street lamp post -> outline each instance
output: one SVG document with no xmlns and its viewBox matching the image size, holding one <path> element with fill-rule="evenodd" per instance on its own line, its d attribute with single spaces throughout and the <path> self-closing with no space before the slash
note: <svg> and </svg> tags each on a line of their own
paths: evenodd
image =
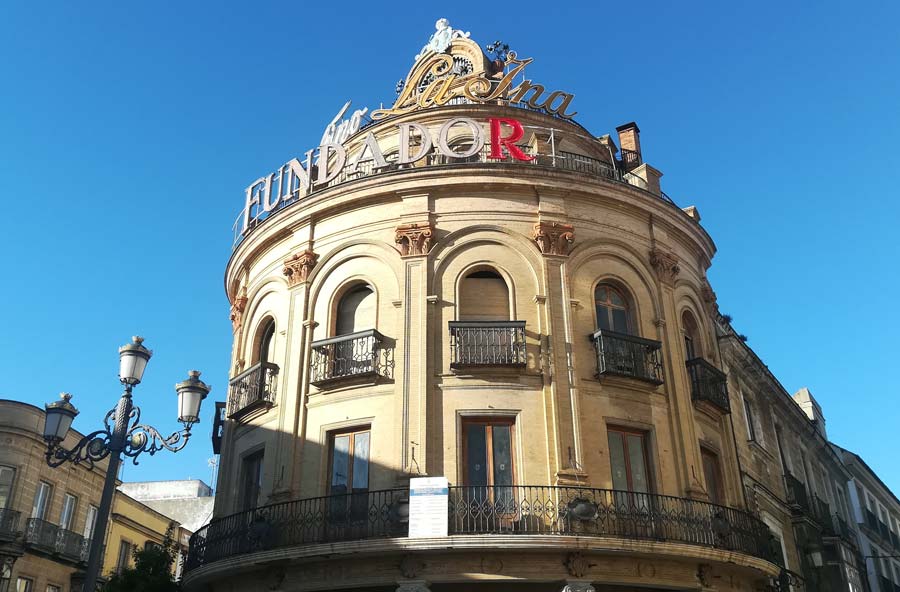
<svg viewBox="0 0 900 592">
<path fill-rule="evenodd" d="M 152 455 L 163 449 L 178 453 L 187 443 L 192 425 L 198 421 L 201 402 L 212 389 L 198 378 L 201 372 L 190 370 L 188 379 L 175 385 L 178 398 L 178 419 L 185 427 L 165 438 L 156 428 L 140 423 L 140 409 L 132 403 L 132 390 L 141 380 L 147 363 L 152 355 L 152 351 L 143 346 L 141 337 L 134 337 L 132 343 L 119 347 L 120 365 L 119 378 L 125 389 L 115 408 L 109 411 L 104 418 L 104 428 L 84 436 L 72 449 L 60 446 L 78 412 L 70 401 L 71 395 L 63 393 L 59 401 L 47 404 L 43 437 L 47 442 L 46 461 L 52 467 L 57 467 L 68 461 L 92 468 L 96 462 L 108 457 L 108 465 L 99 509 L 92 532 L 89 558 L 82 592 L 94 592 L 101 565 L 101 554 L 119 467 L 123 454 L 137 464 L 137 457 L 145 451 Z"/>
</svg>

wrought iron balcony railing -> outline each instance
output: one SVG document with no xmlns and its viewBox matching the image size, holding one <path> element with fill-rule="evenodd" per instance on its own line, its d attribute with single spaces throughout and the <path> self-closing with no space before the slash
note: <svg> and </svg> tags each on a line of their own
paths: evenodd
<svg viewBox="0 0 900 592">
<path fill-rule="evenodd" d="M 3 508 L 0 511 L 0 540 L 8 541 L 14 539 L 17 535 L 20 516 L 20 512 L 11 509 Z"/>
<path fill-rule="evenodd" d="M 82 535 L 72 531 L 64 529 L 59 529 L 57 534 L 56 545 L 56 553 L 62 557 L 71 561 L 78 562 L 82 561 L 82 551 L 84 539 Z"/>
<path fill-rule="evenodd" d="M 810 510 L 810 506 L 806 490 L 804 484 L 788 472 L 784 478 L 788 504 L 808 513 Z"/>
<path fill-rule="evenodd" d="M 811 496 L 813 509 L 812 512 L 813 517 L 827 530 L 831 528 L 833 523 L 832 516 L 829 504 L 816 495 L 814 494 Z"/>
<path fill-rule="evenodd" d="M 311 342 L 310 382 L 314 385 L 321 386 L 332 381 L 354 378 L 393 378 L 394 360 L 393 341 L 373 329 Z"/>
<path fill-rule="evenodd" d="M 730 413 L 730 405 L 727 388 L 727 375 L 703 358 L 694 358 L 686 362 L 686 367 L 690 376 L 692 399 L 709 403 L 726 413 Z"/>
<path fill-rule="evenodd" d="M 261 406 L 268 407 L 273 405 L 276 397 L 277 379 L 279 368 L 276 364 L 261 362 L 249 368 L 230 381 L 228 399 L 227 416 L 232 417 Z"/>
<path fill-rule="evenodd" d="M 694 500 L 653 494 L 575 487 L 533 486 L 451 486 L 449 492 L 448 535 L 539 535 L 615 537 L 683 543 L 740 552 L 775 562 L 770 532 L 764 523 L 743 511 Z M 408 489 L 391 489 L 305 499 L 266 506 L 213 521 L 192 536 L 186 566 L 190 570 L 236 555 L 270 549 L 344 541 L 407 536 L 409 511 Z"/>
<path fill-rule="evenodd" d="M 526 361 L 525 321 L 452 321 L 448 323 L 450 339 L 451 367 L 453 369 L 483 366 L 506 366 L 525 367 Z"/>
<path fill-rule="evenodd" d="M 47 552 L 54 552 L 56 549 L 56 543 L 59 529 L 58 526 L 42 519 L 35 518 L 31 518 L 26 521 L 25 536 L 25 544 Z"/>
<path fill-rule="evenodd" d="M 615 375 L 633 378 L 657 384 L 662 384 L 661 342 L 640 337 L 604 330 L 597 330 L 591 337 L 594 344 L 597 357 L 598 370 L 597 376 Z"/>
<path fill-rule="evenodd" d="M 847 521 L 837 514 L 834 514 L 833 517 L 831 530 L 834 535 L 854 545 L 858 545 L 856 534 Z"/>
</svg>

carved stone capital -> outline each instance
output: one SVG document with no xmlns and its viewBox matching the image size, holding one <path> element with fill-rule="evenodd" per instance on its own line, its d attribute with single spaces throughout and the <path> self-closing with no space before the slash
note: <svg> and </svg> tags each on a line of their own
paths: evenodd
<svg viewBox="0 0 900 592">
<path fill-rule="evenodd" d="M 584 581 L 568 580 L 560 592 L 597 592 L 590 581 Z"/>
<path fill-rule="evenodd" d="M 396 588 L 396 592 L 430 592 L 430 590 L 428 582 L 424 580 L 410 580 L 406 581 L 398 582 L 398 587 Z"/>
<path fill-rule="evenodd" d="M 540 222 L 534 225 L 533 234 L 533 238 L 543 255 L 555 255 L 568 256 L 575 237 L 574 226 L 555 222 Z"/>
<path fill-rule="evenodd" d="M 235 333 L 242 325 L 244 311 L 245 311 L 248 300 L 245 288 L 241 288 L 240 292 L 234 299 L 230 311 L 230 319 Z"/>
<path fill-rule="evenodd" d="M 656 271 L 659 278 L 665 283 L 672 284 L 680 271 L 679 263 L 677 258 L 674 254 L 668 253 L 654 247 L 650 252 L 650 261 Z"/>
<path fill-rule="evenodd" d="M 402 256 L 418 256 L 427 255 L 431 247 L 433 235 L 433 225 L 429 222 L 403 224 L 397 227 L 395 231 L 395 241 L 398 245 Z"/>
<path fill-rule="evenodd" d="M 308 278 L 315 266 L 319 257 L 316 253 L 308 249 L 300 253 L 295 254 L 284 262 L 283 274 L 287 277 L 289 287 L 293 287 L 308 280 Z"/>
<path fill-rule="evenodd" d="M 704 279 L 702 283 L 701 290 L 701 296 L 703 300 L 712 311 L 717 310 L 717 297 L 714 291 L 708 281 Z"/>
<path fill-rule="evenodd" d="M 587 574 L 588 570 L 591 566 L 587 559 L 579 552 L 568 553 L 565 563 L 568 574 L 575 578 L 584 578 Z"/>
</svg>

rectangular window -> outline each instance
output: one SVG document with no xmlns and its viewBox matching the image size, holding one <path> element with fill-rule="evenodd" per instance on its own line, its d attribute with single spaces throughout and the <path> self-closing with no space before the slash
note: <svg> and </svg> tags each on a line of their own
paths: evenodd
<svg viewBox="0 0 900 592">
<path fill-rule="evenodd" d="M 4 466 L 0 466 L 0 510 L 9 507 L 12 494 L 12 489 L 15 476 L 15 468 Z"/>
<path fill-rule="evenodd" d="M 608 441 L 610 454 L 613 488 L 617 490 L 644 493 L 651 493 L 651 482 L 647 450 L 647 435 L 643 432 L 611 427 L 608 430 Z"/>
<path fill-rule="evenodd" d="M 43 520 L 46 516 L 52 492 L 52 487 L 50 484 L 43 481 L 39 481 L 35 495 L 31 517 Z"/>
<path fill-rule="evenodd" d="M 130 542 L 121 539 L 116 565 L 116 573 L 120 573 L 129 566 L 132 550 L 132 546 Z"/>
<path fill-rule="evenodd" d="M 725 501 L 724 487 L 718 455 L 711 451 L 701 447 L 701 454 L 705 479 L 710 502 L 719 505 L 724 505 Z"/>
<path fill-rule="evenodd" d="M 260 451 L 247 456 L 243 460 L 242 469 L 241 510 L 248 510 L 257 507 L 259 500 L 259 496 L 262 484 L 262 471 L 264 456 L 264 451 Z"/>
<path fill-rule="evenodd" d="M 329 517 L 332 522 L 361 521 L 366 520 L 368 507 L 369 462 L 370 452 L 370 431 L 368 427 L 331 434 L 329 446 L 329 470 L 328 493 L 336 498 L 329 500 Z"/>
<path fill-rule="evenodd" d="M 69 530 L 74 520 L 74 517 L 77 505 L 77 498 L 71 494 L 65 493 L 64 498 L 63 505 L 61 510 L 59 522 L 59 527 L 65 530 Z"/>
<path fill-rule="evenodd" d="M 18 577 L 16 583 L 16 592 L 34 592 L 34 583 L 32 579 L 24 577 Z"/>
<path fill-rule="evenodd" d="M 748 434 L 748 441 L 757 441 L 756 431 L 754 423 L 754 419 L 751 406 L 748 400 L 745 397 L 743 400 L 745 417 Z"/>
<path fill-rule="evenodd" d="M 92 505 L 89 505 L 87 512 L 83 534 L 84 540 L 92 540 L 98 512 L 98 508 Z"/>
<path fill-rule="evenodd" d="M 46 587 L 46 592 L 61 592 L 61 586 L 54 585 L 49 583 Z"/>
</svg>

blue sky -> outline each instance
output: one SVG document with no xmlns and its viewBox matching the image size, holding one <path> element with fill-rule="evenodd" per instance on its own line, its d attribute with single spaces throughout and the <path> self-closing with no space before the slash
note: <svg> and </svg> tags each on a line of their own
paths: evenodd
<svg viewBox="0 0 900 592">
<path fill-rule="evenodd" d="M 641 127 L 645 159 L 664 172 L 663 189 L 682 206 L 697 205 L 719 250 L 710 273 L 721 307 L 790 392 L 807 385 L 824 407 L 831 439 L 861 454 L 895 492 L 900 492 L 900 466 L 897 462 L 897 316 L 900 153 L 900 44 L 898 3 L 670 3 L 422 3 L 422 8 L 392 3 L 7 2 L 0 9 L 0 187 L 6 204 L 0 240 L 4 277 L 0 291 L 0 396 L 41 405 L 67 389 L 82 412 L 74 427 L 91 431 L 118 396 L 116 348 L 138 332 L 156 352 L 136 396 L 146 420 L 161 428 L 176 429 L 174 384 L 196 367 L 214 388 L 193 442 L 179 455 L 160 454 L 124 471 L 126 480 L 209 477 L 211 402 L 225 397 L 232 334 L 222 279 L 243 190 L 250 182 L 318 143 L 323 127 L 348 98 L 358 107 L 387 103 L 441 16 L 484 45 L 501 38 L 522 56 L 536 58 L 528 73 L 536 81 L 574 93 L 578 120 L 598 136 L 634 119 Z"/>
</svg>

